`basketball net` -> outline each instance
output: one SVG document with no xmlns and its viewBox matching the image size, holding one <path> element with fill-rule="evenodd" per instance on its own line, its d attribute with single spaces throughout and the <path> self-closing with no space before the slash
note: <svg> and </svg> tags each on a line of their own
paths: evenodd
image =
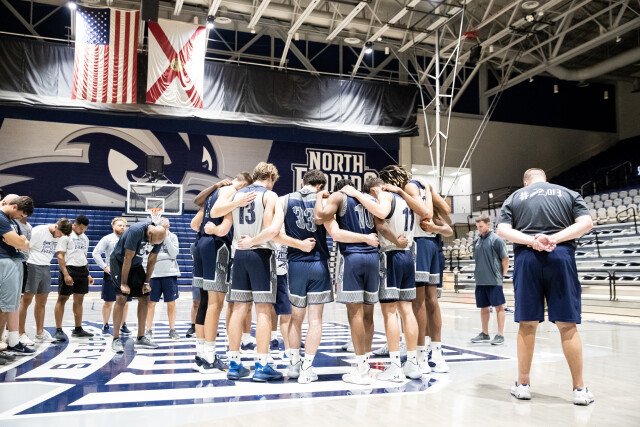
<svg viewBox="0 0 640 427">
<path fill-rule="evenodd" d="M 156 225 L 160 225 L 160 221 L 162 217 L 163 209 L 164 208 L 158 207 L 154 208 L 148 208 L 147 210 L 149 211 L 151 218 L 152 223 Z"/>
</svg>

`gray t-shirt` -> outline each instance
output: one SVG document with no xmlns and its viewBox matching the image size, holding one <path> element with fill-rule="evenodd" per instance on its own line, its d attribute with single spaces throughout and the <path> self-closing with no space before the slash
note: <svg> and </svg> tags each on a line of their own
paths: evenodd
<svg viewBox="0 0 640 427">
<path fill-rule="evenodd" d="M 504 203 L 502 207 L 499 222 L 509 224 L 515 229 L 529 235 L 542 234 L 552 234 L 560 231 L 575 223 L 577 217 L 589 215 L 589 211 L 581 195 L 562 186 L 545 182 L 538 182 L 522 188 L 511 194 Z M 575 246 L 575 241 L 567 241 Z"/>
<path fill-rule="evenodd" d="M 477 237 L 474 241 L 473 246 L 473 254 L 475 262 L 475 269 L 474 273 L 476 286 L 489 285 L 502 285 L 502 259 L 508 256 L 507 248 L 505 242 L 492 231 L 489 231 L 486 235 Z"/>
</svg>

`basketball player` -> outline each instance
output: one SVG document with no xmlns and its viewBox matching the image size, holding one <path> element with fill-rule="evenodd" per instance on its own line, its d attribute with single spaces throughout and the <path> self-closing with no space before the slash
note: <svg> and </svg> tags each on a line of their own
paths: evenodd
<svg viewBox="0 0 640 427">
<path fill-rule="evenodd" d="M 319 379 L 311 367 L 322 336 L 322 317 L 324 305 L 333 301 L 328 261 L 330 257 L 327 241 L 326 231 L 321 218 L 315 216 L 316 194 L 324 188 L 327 182 L 325 175 L 320 171 L 311 169 L 303 175 L 303 188 L 281 198 L 280 203 L 283 207 L 285 234 L 300 240 L 311 239 L 316 242 L 313 251 L 306 253 L 294 248 L 289 248 L 287 255 L 288 266 L 289 298 L 293 306 L 289 339 L 291 347 L 290 354 L 290 367 L 288 373 L 289 378 L 297 378 L 299 383 L 309 383 Z M 304 360 L 300 360 L 300 346 L 303 320 L 308 313 L 308 329 L 306 339 Z"/>
<path fill-rule="evenodd" d="M 89 273 L 87 256 L 89 244 L 89 240 L 85 233 L 89 225 L 89 219 L 84 215 L 79 215 L 72 226 L 72 233 L 68 236 L 62 236 L 58 242 L 56 249 L 56 255 L 60 269 L 58 281 L 58 298 L 54 311 L 56 327 L 56 332 L 54 338 L 58 341 L 66 341 L 67 338 L 62 329 L 62 323 L 65 305 L 70 296 L 73 295 L 73 310 L 75 327 L 72 333 L 72 337 L 89 338 L 94 335 L 82 329 L 83 307 L 84 296 L 89 292 L 89 286 L 94 282 Z"/>
<path fill-rule="evenodd" d="M 392 165 L 382 169 L 379 176 L 388 184 L 385 188 L 403 195 L 399 189 L 414 199 L 421 201 L 424 207 L 422 210 L 414 209 L 416 226 L 414 238 L 416 249 L 416 298 L 413 304 L 413 309 L 418 325 L 418 363 L 422 373 L 437 372 L 448 372 L 449 368 L 442 356 L 440 339 L 441 335 L 441 316 L 437 296 L 437 288 L 440 282 L 442 269 L 439 257 L 439 247 L 437 233 L 448 236 L 452 234 L 452 230 L 448 224 L 450 209 L 446 203 L 433 189 L 430 185 L 420 180 L 412 179 L 410 175 L 403 167 Z M 432 350 L 432 367 L 428 362 L 428 345 Z M 427 336 L 431 342 L 426 344 Z"/>
<path fill-rule="evenodd" d="M 138 325 L 137 339 L 135 345 L 145 348 L 158 349 L 158 345 L 154 343 L 144 335 L 150 287 L 150 281 L 162 243 L 167 232 L 164 227 L 155 225 L 150 222 L 140 222 L 130 226 L 124 233 L 116 245 L 110 257 L 110 266 L 113 284 L 117 295 L 114 310 L 114 330 L 112 348 L 116 353 L 124 353 L 124 347 L 120 335 L 120 330 L 124 308 L 128 296 L 138 299 L 138 307 L 137 311 Z M 149 252 L 146 271 L 142 266 L 143 256 Z"/>
<path fill-rule="evenodd" d="M 120 217 L 116 217 L 111 220 L 112 233 L 101 238 L 92 252 L 92 256 L 95 262 L 104 272 L 101 297 L 104 302 L 102 309 L 103 327 L 103 334 L 109 334 L 109 321 L 113 304 L 116 300 L 116 295 L 111 276 L 109 261 L 111 255 L 116 244 L 126 229 L 127 223 L 127 219 Z M 128 302 L 124 308 L 123 317 L 124 321 L 121 328 L 121 333 L 127 335 L 131 332 L 126 326 L 126 321 L 128 310 Z M 104 259 L 101 255 L 104 254 Z M 129 297 L 128 301 L 132 300 Z"/>
<path fill-rule="evenodd" d="M 415 273 L 410 248 L 413 238 L 415 217 L 406 200 L 397 194 L 382 191 L 383 182 L 380 178 L 369 177 L 365 182 L 365 194 L 359 192 L 352 187 L 346 187 L 341 190 L 361 202 L 365 208 L 375 215 L 375 221 L 379 236 L 382 254 L 382 279 L 380 284 L 379 297 L 385 322 L 385 328 L 391 363 L 384 372 L 378 375 L 379 380 L 401 382 L 407 377 L 418 380 L 421 376 L 417 362 L 417 324 L 412 309 L 412 302 L 415 298 Z M 400 361 L 400 333 L 397 317 L 399 311 L 406 336 L 407 360 L 403 368 Z M 375 196 L 377 202 L 365 195 Z M 407 199 L 413 200 L 410 195 L 404 194 Z"/>
<path fill-rule="evenodd" d="M 224 302 L 224 298 L 228 290 L 228 271 L 231 255 L 231 240 L 233 235 L 230 230 L 232 223 L 231 217 L 224 218 L 233 208 L 219 216 L 212 216 L 214 207 L 223 195 L 225 201 L 239 190 L 250 184 L 252 180 L 247 171 L 239 174 L 226 186 L 222 186 L 214 190 L 205 200 L 202 211 L 198 234 L 194 249 L 194 283 L 199 282 L 196 286 L 201 287 L 199 308 L 196 317 L 196 354 L 195 365 L 201 373 L 212 373 L 227 369 L 227 365 L 219 357 L 215 351 L 215 343 L 217 335 L 220 315 Z M 244 206 L 252 202 L 256 195 L 251 195 L 242 199 Z"/>
<path fill-rule="evenodd" d="M 35 340 L 41 342 L 52 341 L 52 337 L 44 328 L 45 308 L 51 285 L 50 266 L 59 238 L 71 235 L 72 225 L 66 218 L 62 218 L 55 223 L 36 226 L 32 231 L 29 248 L 29 256 L 27 260 L 28 275 L 24 293 L 21 300 L 19 318 L 19 332 L 26 337 L 25 327 L 27 310 L 34 297 L 36 301 L 34 311 L 36 327 L 36 333 Z M 21 340 L 26 346 L 25 341 Z"/>
<path fill-rule="evenodd" d="M 280 346 L 278 338 L 278 324 L 280 324 L 280 331 L 283 339 L 284 349 L 284 356 L 290 358 L 290 343 L 289 334 L 291 322 L 292 306 L 289 297 L 289 287 L 287 278 L 288 270 L 287 256 L 288 248 L 286 245 L 276 244 L 276 257 L 277 289 L 276 301 L 272 315 L 272 330 L 269 350 L 272 356 L 276 354 L 280 355 Z"/>
<path fill-rule="evenodd" d="M 256 339 L 257 343 L 257 359 L 252 380 L 262 382 L 282 379 L 282 375 L 267 363 L 271 330 L 271 316 L 272 304 L 276 303 L 277 283 L 273 245 L 268 242 L 279 234 L 283 223 L 284 215 L 282 209 L 275 209 L 279 197 L 271 190 L 278 178 L 277 168 L 272 164 L 261 162 L 255 167 L 253 174 L 253 184 L 239 191 L 234 197 L 234 201 L 242 199 L 246 193 L 256 193 L 256 199 L 247 205 L 233 210 L 234 243 L 237 247 L 235 254 L 229 298 L 234 304 L 229 323 L 229 355 L 230 365 L 227 378 L 235 381 L 250 374 L 249 370 L 242 365 L 238 354 L 245 315 L 250 308 L 250 303 L 255 302 L 257 317 Z"/>
<path fill-rule="evenodd" d="M 317 194 L 315 210 L 317 216 L 326 222 L 335 219 L 340 229 L 361 235 L 363 239 L 375 240 L 375 246 L 364 242 L 347 241 L 339 242 L 341 257 L 338 270 L 342 277 L 337 279 L 338 285 L 336 301 L 347 305 L 347 310 L 353 345 L 356 356 L 357 365 L 352 372 L 343 375 L 343 381 L 356 384 L 371 385 L 370 368 L 367 362 L 367 354 L 370 350 L 373 333 L 373 305 L 378 301 L 380 260 L 377 247 L 378 241 L 372 216 L 359 200 L 346 194 L 342 190 L 354 184 L 349 180 L 340 180 L 335 185 L 334 192 L 329 196 L 323 206 L 323 200 L 329 194 L 323 191 Z"/>
<path fill-rule="evenodd" d="M 180 273 L 177 261 L 177 257 L 179 253 L 179 243 L 177 235 L 170 231 L 170 221 L 166 218 L 160 219 L 160 225 L 164 227 L 166 231 L 166 236 L 159 252 L 151 279 L 151 289 L 146 322 L 146 331 L 147 337 L 151 340 L 153 336 L 152 330 L 156 304 L 158 303 L 161 295 L 167 307 L 167 314 L 169 325 L 169 339 L 179 340 L 179 336 L 175 330 L 176 310 L 176 301 L 179 296 L 177 280 Z"/>
</svg>

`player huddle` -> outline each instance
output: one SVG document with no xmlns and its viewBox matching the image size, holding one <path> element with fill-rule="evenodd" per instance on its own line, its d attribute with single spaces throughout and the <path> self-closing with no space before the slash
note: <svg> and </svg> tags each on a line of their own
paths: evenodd
<svg viewBox="0 0 640 427">
<path fill-rule="evenodd" d="M 227 371 L 227 379 L 236 380 L 252 374 L 240 359 L 252 303 L 255 304 L 257 355 L 252 380 L 257 381 L 280 380 L 284 375 L 271 366 L 269 355 L 275 311 L 281 315 L 281 329 L 290 363 L 286 376 L 308 384 L 318 378 L 313 369 L 313 361 L 321 340 L 323 307 L 334 300 L 332 283 L 336 285 L 335 301 L 346 304 L 357 365 L 342 378 L 346 382 L 364 385 L 371 384 L 372 380 L 395 381 L 420 378 L 423 373 L 449 371 L 440 347 L 441 320 L 436 296 L 443 266 L 439 235 L 452 235 L 448 205 L 426 182 L 415 180 L 400 166 L 392 165 L 381 170 L 379 176 L 365 180 L 363 192 L 358 191 L 348 179 L 337 182 L 333 194 L 328 194 L 326 176 L 318 170 L 309 170 L 303 177 L 303 189 L 280 197 L 271 190 L 279 177 L 275 165 L 261 162 L 251 174 L 241 173 L 231 181 L 222 181 L 199 194 L 195 202 L 203 207 L 191 223 L 198 236 L 193 249 L 194 259 L 193 285 L 200 289 L 200 304 L 195 322 L 196 350 L 195 366 L 201 373 Z M 383 373 L 372 370 L 368 362 L 372 349 L 374 305 L 379 302 L 382 310 L 391 361 Z M 214 350 L 218 324 L 225 297 L 227 301 L 228 367 Z M 328 234 L 338 244 L 339 253 L 335 278 L 332 282 L 329 266 Z M 400 357 L 401 329 L 407 352 L 407 361 L 402 366 Z M 301 328 L 306 314 L 308 328 L 302 357 Z M 277 265 L 276 253 L 282 254 L 286 245 L 286 254 Z"/>
</svg>

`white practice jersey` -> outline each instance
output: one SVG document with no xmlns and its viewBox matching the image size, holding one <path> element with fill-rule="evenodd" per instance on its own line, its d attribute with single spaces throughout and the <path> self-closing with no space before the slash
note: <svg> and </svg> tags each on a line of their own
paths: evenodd
<svg viewBox="0 0 640 427">
<path fill-rule="evenodd" d="M 36 265 L 50 265 L 52 259 L 55 254 L 57 245 L 59 238 L 54 238 L 49 229 L 49 224 L 36 226 L 32 230 L 31 236 L 29 239 L 30 243 L 29 252 L 28 263 Z"/>
<path fill-rule="evenodd" d="M 403 198 L 397 194 L 393 194 L 394 202 L 392 202 L 392 209 L 389 218 L 384 221 L 389 227 L 392 233 L 396 236 L 403 235 L 408 239 L 408 245 L 404 248 L 399 248 L 393 243 L 388 240 L 379 233 L 378 232 L 381 252 L 399 250 L 410 250 L 413 242 L 416 217 Z"/>
<path fill-rule="evenodd" d="M 81 267 L 88 265 L 87 255 L 89 244 L 89 240 L 85 233 L 78 235 L 73 230 L 69 236 L 62 236 L 59 240 L 56 248 L 56 252 L 65 252 L 65 262 L 67 266 Z"/>
<path fill-rule="evenodd" d="M 234 246 L 237 251 L 236 242 L 240 237 L 245 236 L 254 237 L 262 231 L 263 225 L 263 219 L 265 211 L 264 200 L 264 196 L 269 190 L 263 186 L 255 185 L 250 185 L 238 191 L 234 196 L 234 200 L 240 199 L 246 193 L 255 192 L 258 194 L 255 200 L 246 206 L 237 208 L 232 211 L 233 218 L 234 240 Z M 270 242 L 267 242 L 250 249 L 274 249 Z"/>
</svg>

